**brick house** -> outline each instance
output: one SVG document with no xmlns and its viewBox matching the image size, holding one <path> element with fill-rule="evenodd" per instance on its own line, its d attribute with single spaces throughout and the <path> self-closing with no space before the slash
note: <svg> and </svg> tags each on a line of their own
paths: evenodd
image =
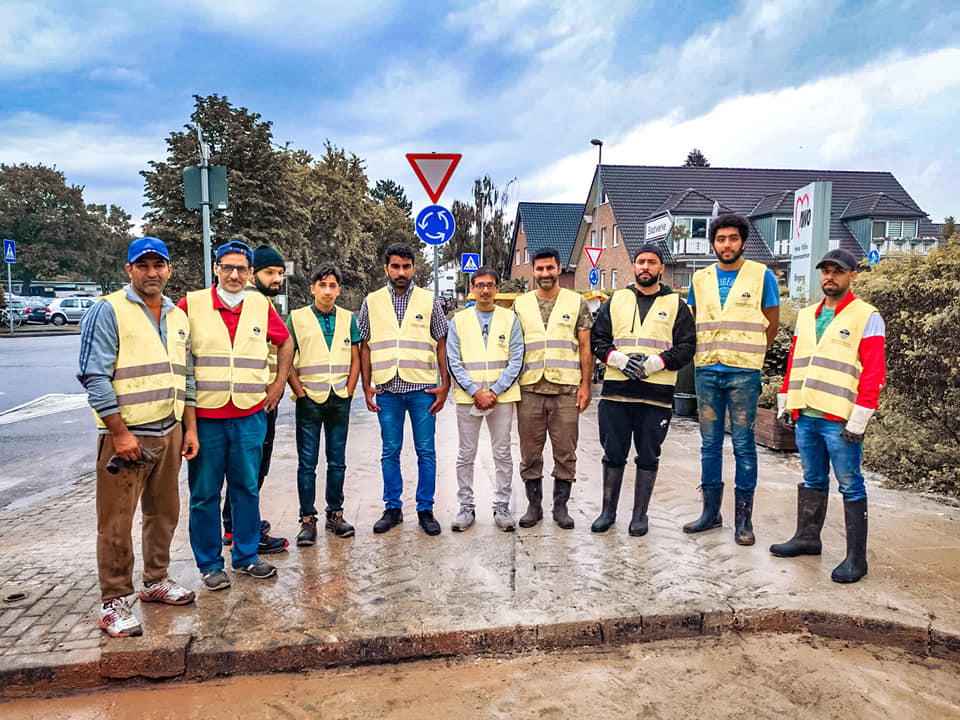
<svg viewBox="0 0 960 720">
<path fill-rule="evenodd" d="M 574 272 L 569 268 L 571 255 L 584 212 L 580 203 L 556 203 L 522 202 L 518 205 L 510 247 L 510 279 L 523 278 L 528 290 L 534 287 L 532 264 L 533 255 L 540 249 L 551 246 L 559 252 L 563 269 L 560 279 L 560 286 L 572 289 L 574 285 Z"/>
</svg>

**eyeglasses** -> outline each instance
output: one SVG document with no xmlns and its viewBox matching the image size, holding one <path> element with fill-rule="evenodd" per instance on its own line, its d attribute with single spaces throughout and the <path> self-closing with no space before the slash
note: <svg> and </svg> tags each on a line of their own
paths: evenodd
<svg viewBox="0 0 960 720">
<path fill-rule="evenodd" d="M 473 283 L 473 287 L 479 290 L 488 290 L 496 288 L 498 284 L 492 283 Z"/>
<path fill-rule="evenodd" d="M 249 266 L 238 266 L 227 264 L 218 264 L 219 269 L 224 272 L 228 275 L 230 275 L 236 272 L 240 275 L 244 275 L 248 273 L 250 269 Z"/>
</svg>

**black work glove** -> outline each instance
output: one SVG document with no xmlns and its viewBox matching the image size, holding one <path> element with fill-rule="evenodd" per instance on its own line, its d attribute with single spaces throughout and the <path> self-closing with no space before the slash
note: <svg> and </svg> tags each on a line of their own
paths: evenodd
<svg viewBox="0 0 960 720">
<path fill-rule="evenodd" d="M 852 432 L 844 428 L 841 432 L 840 437 L 846 442 L 850 444 L 862 444 L 864 439 L 864 434 L 860 434 Z"/>
<path fill-rule="evenodd" d="M 791 431 L 795 430 L 796 424 L 792 411 L 785 411 L 784 413 L 777 417 L 777 423 L 783 430 Z"/>
<path fill-rule="evenodd" d="M 643 365 L 646 359 L 646 355 L 642 353 L 629 354 L 629 359 L 627 364 L 623 370 L 624 374 L 629 378 L 635 380 L 641 380 L 647 377 L 646 373 L 644 370 Z"/>
</svg>

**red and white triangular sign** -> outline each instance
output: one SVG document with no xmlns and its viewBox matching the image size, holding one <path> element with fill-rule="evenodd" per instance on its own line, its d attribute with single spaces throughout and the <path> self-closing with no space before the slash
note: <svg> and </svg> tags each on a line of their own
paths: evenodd
<svg viewBox="0 0 960 720">
<path fill-rule="evenodd" d="M 602 252 L 602 248 L 592 247 L 585 247 L 584 249 L 592 265 L 592 267 L 596 267 Z"/>
<path fill-rule="evenodd" d="M 461 158 L 463 154 L 415 153 L 407 153 L 406 157 L 431 200 L 434 204 L 438 203 L 441 195 Z"/>
</svg>

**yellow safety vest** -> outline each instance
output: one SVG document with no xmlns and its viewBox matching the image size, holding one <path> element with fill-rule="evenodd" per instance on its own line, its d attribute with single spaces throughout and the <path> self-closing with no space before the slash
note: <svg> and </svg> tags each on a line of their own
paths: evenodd
<svg viewBox="0 0 960 720">
<path fill-rule="evenodd" d="M 310 305 L 293 311 L 291 318 L 298 346 L 292 365 L 297 370 L 300 381 L 310 399 L 319 404 L 326 402 L 331 390 L 341 398 L 347 398 L 347 383 L 351 366 L 352 350 L 350 331 L 353 312 L 336 306 L 334 334 L 329 347 L 316 315 Z"/>
<path fill-rule="evenodd" d="M 269 344 L 268 367 L 269 372 L 268 379 L 268 385 L 273 383 L 276 379 L 278 370 L 278 347 L 272 343 Z M 254 292 L 262 294 L 255 284 L 249 282 L 245 289 L 246 292 Z"/>
<path fill-rule="evenodd" d="M 488 389 L 497 382 L 507 367 L 510 359 L 510 341 L 515 315 L 512 311 L 495 305 L 488 329 L 487 344 L 483 340 L 483 335 L 475 308 L 468 308 L 458 312 L 451 320 L 455 325 L 460 344 L 460 354 L 461 362 L 473 381 L 482 389 Z M 520 400 L 520 388 L 515 381 L 508 389 L 497 396 L 498 403 L 516 402 Z M 460 404 L 473 404 L 473 398 L 455 382 L 454 389 L 454 400 Z"/>
<path fill-rule="evenodd" d="M 115 392 L 121 418 L 127 426 L 145 425 L 172 416 L 177 420 L 181 420 L 184 410 L 186 386 L 186 345 L 190 330 L 188 319 L 181 309 L 175 307 L 166 313 L 166 347 L 139 303 L 128 300 L 125 290 L 119 290 L 101 298 L 113 307 L 117 323 L 119 345 L 111 384 Z M 101 428 L 107 427 L 100 416 L 94 411 L 96 423 Z"/>
<path fill-rule="evenodd" d="M 535 289 L 521 296 L 514 302 L 514 309 L 521 322 L 525 341 L 524 365 L 519 380 L 520 385 L 534 384 L 543 377 L 550 382 L 569 385 L 579 385 L 581 381 L 581 370 L 576 325 L 580 310 L 581 296 L 573 291 L 561 287 L 545 328 L 543 322 Z"/>
<path fill-rule="evenodd" d="M 233 344 L 218 310 L 214 308 L 211 288 L 190 292 L 186 294 L 197 389 L 197 408 L 214 409 L 222 407 L 230 401 L 239 409 L 249 409 L 264 401 L 269 377 L 268 366 L 268 346 L 269 302 L 261 293 L 249 292 L 245 294 Z"/>
<path fill-rule="evenodd" d="M 679 309 L 680 299 L 678 294 L 672 293 L 656 297 L 648 311 L 645 320 L 641 323 L 635 292 L 630 289 L 621 289 L 616 291 L 610 301 L 610 311 L 612 327 L 613 342 L 617 349 L 625 353 L 642 353 L 648 356 L 657 355 L 673 347 L 673 329 Z M 671 386 L 676 384 L 677 371 L 664 369 L 648 377 L 646 382 Z M 628 380 L 627 376 L 617 368 L 607 365 L 605 379 L 620 381 Z"/>
<path fill-rule="evenodd" d="M 836 315 L 824 331 L 818 343 L 816 337 L 816 304 L 806 307 L 798 313 L 795 345 L 789 380 L 786 408 L 792 409 L 810 408 L 845 419 L 849 418 L 857 397 L 858 383 L 862 368 L 859 356 L 859 349 L 864 330 L 870 317 L 876 310 L 871 304 L 855 298 Z"/>
<path fill-rule="evenodd" d="M 422 288 L 414 287 L 404 314 L 402 325 L 398 323 L 389 289 L 385 287 L 367 295 L 367 304 L 370 326 L 370 357 L 373 383 L 377 386 L 387 385 L 396 375 L 410 384 L 437 384 L 436 340 L 432 337 L 430 328 L 434 302 L 433 294 Z"/>
<path fill-rule="evenodd" d="M 767 346 L 766 332 L 769 322 L 762 312 L 762 302 L 766 265 L 745 259 L 721 309 L 716 263 L 694 273 L 693 283 L 696 306 L 696 351 L 694 359 L 695 366 L 702 367 L 721 363 L 727 366 L 754 369 L 762 369 Z"/>
</svg>

